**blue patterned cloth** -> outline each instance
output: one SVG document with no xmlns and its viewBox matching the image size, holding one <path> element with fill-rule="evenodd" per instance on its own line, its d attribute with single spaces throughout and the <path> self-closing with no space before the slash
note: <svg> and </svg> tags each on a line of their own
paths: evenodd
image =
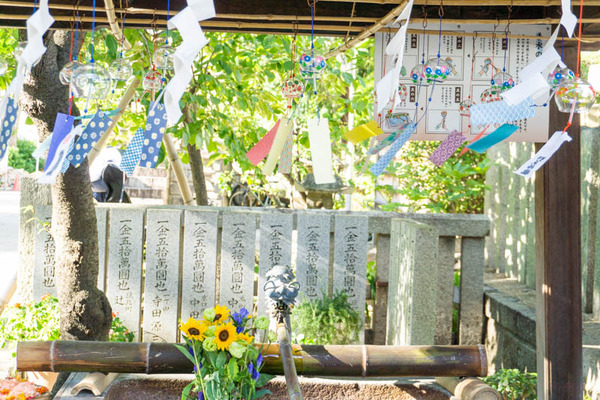
<svg viewBox="0 0 600 400">
<path fill-rule="evenodd" d="M 68 156 L 68 160 L 75 168 L 79 167 L 94 146 L 108 127 L 110 123 L 110 118 L 104 111 L 98 111 L 93 117 L 87 125 Z"/>
<path fill-rule="evenodd" d="M 120 167 L 123 172 L 130 177 L 138 164 L 141 156 L 144 138 L 144 130 L 141 128 L 139 128 L 134 135 L 127 147 L 124 153 L 122 158 Z"/>
<path fill-rule="evenodd" d="M 166 110 L 163 104 L 160 103 L 154 107 L 154 103 L 150 103 L 150 110 L 146 122 L 144 140 L 140 160 L 140 166 L 150 168 L 154 168 L 158 160 L 158 157 L 162 142 L 162 139 L 166 129 L 167 117 Z"/>
<path fill-rule="evenodd" d="M 378 160 L 370 169 L 370 170 L 374 175 L 378 176 L 384 171 L 400 149 L 406 142 L 415 131 L 416 129 L 416 124 L 410 123 L 404 130 L 393 143 L 388 150 L 385 155 L 381 156 Z"/>
<path fill-rule="evenodd" d="M 12 98 L 8 98 L 7 108 L 5 117 L 1 127 L 0 138 L 0 160 L 2 160 L 7 152 L 8 142 L 12 134 L 16 121 L 17 117 L 18 107 L 16 103 Z"/>
<path fill-rule="evenodd" d="M 475 127 L 490 124 L 501 124 L 527 118 L 531 118 L 535 116 L 535 109 L 533 99 L 530 96 L 523 101 L 515 105 L 510 105 L 504 100 L 497 101 L 481 104 L 475 104 L 471 106 L 470 111 L 471 125 Z"/>
</svg>

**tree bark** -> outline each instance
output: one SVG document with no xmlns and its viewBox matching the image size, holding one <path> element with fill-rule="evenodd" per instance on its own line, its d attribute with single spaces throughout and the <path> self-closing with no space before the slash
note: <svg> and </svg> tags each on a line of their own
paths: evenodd
<svg viewBox="0 0 600 400">
<path fill-rule="evenodd" d="M 206 184 L 206 179 L 203 167 L 203 162 L 200 149 L 199 150 L 195 144 L 188 144 L 187 147 L 192 174 L 192 178 L 196 197 L 196 204 L 200 206 L 208 206 L 208 198 Z M 184 107 L 184 124 L 191 124 L 193 121 L 192 113 L 195 113 L 195 108 L 187 103 Z"/>
<path fill-rule="evenodd" d="M 52 188 L 53 209 L 51 230 L 56 246 L 56 268 L 57 286 L 60 310 L 60 322 L 61 336 L 63 340 L 107 340 L 112 320 L 112 312 L 107 297 L 97 288 L 98 264 L 97 224 L 88 169 L 87 159 L 77 170 L 71 166 L 64 175 L 60 174 Z M 39 63 L 26 78 L 24 88 L 20 98 L 20 106 L 30 116 L 37 128 L 42 141 L 50 135 L 58 112 L 69 113 L 69 88 L 59 82 L 59 72 L 69 60 L 71 41 L 71 33 L 66 31 L 50 31 L 45 38 L 46 52 Z M 72 115 L 78 115 L 80 111 L 74 105 Z"/>
</svg>

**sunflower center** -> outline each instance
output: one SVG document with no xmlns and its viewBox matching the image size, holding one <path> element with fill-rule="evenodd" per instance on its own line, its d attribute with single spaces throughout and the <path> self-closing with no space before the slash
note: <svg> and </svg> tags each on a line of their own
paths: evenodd
<svg viewBox="0 0 600 400">
<path fill-rule="evenodd" d="M 213 322 L 221 319 L 222 315 L 223 314 L 218 313 L 220 314 L 215 314 L 215 316 Z"/>
<path fill-rule="evenodd" d="M 228 340 L 229 336 L 229 332 L 226 330 L 224 330 L 219 333 L 219 337 L 220 341 L 224 342 Z"/>
<path fill-rule="evenodd" d="M 196 336 L 200 334 L 200 331 L 196 328 L 193 327 L 188 329 L 188 333 L 192 336 Z"/>
</svg>

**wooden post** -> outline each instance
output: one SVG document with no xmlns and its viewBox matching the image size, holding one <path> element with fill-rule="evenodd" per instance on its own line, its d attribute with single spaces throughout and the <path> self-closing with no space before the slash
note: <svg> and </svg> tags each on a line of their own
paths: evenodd
<svg viewBox="0 0 600 400">
<path fill-rule="evenodd" d="M 579 115 L 575 114 L 572 125 L 568 131 L 573 140 L 564 144 L 548 162 L 537 172 L 535 181 L 536 217 L 536 273 L 537 303 L 536 307 L 537 345 L 538 397 L 547 400 L 570 399 L 582 399 L 583 382 L 582 365 L 582 313 L 580 211 L 580 130 Z M 569 115 L 558 111 L 554 101 L 550 101 L 550 135 L 566 126 Z M 576 48 L 565 47 L 564 60 L 569 66 L 574 66 L 577 55 Z"/>
<path fill-rule="evenodd" d="M 196 205 L 189 185 L 183 169 L 182 163 L 178 156 L 173 142 L 171 138 L 168 134 L 165 134 L 163 138 L 163 142 L 165 146 L 166 153 L 173 168 L 182 197 L 185 205 Z"/>
</svg>

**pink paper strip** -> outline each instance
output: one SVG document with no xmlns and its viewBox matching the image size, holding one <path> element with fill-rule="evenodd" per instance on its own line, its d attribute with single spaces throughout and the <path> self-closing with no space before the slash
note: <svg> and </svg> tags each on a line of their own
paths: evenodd
<svg viewBox="0 0 600 400">
<path fill-rule="evenodd" d="M 248 158 L 254 166 L 257 166 L 268 154 L 271 148 L 276 135 L 277 130 L 281 120 L 278 120 L 274 127 L 246 154 Z"/>
<path fill-rule="evenodd" d="M 466 141 L 466 137 L 456 130 L 454 130 L 438 147 L 431 155 L 429 159 L 431 162 L 439 167 L 449 158 L 454 154 L 460 145 Z"/>
</svg>

